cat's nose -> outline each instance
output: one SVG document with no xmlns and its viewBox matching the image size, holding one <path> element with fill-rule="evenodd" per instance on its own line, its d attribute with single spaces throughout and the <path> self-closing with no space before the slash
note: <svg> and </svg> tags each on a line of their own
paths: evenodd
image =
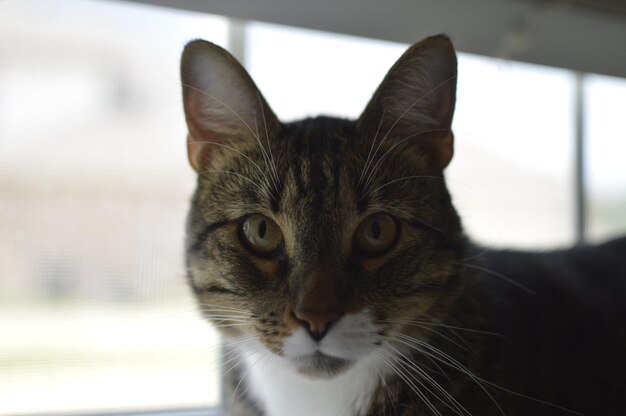
<svg viewBox="0 0 626 416">
<path fill-rule="evenodd" d="M 332 324 L 340 318 L 342 314 L 334 311 L 325 311 L 303 310 L 301 309 L 294 312 L 295 317 L 298 319 L 307 330 L 312 338 L 316 341 L 321 341 L 327 333 Z"/>
</svg>

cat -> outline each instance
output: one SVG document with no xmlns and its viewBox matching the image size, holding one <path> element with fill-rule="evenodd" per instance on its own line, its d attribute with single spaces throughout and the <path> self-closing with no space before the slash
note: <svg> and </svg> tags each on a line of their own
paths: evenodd
<svg viewBox="0 0 626 416">
<path fill-rule="evenodd" d="M 227 397 L 223 407 L 229 414 L 281 416 L 308 415 L 476 415 L 626 415 L 626 237 L 600 245 L 541 253 L 490 250 L 474 245 L 465 235 L 442 174 L 453 155 L 452 119 L 455 105 L 457 69 L 456 52 L 449 38 L 440 34 L 415 43 L 394 64 L 357 120 L 319 117 L 281 124 L 243 67 L 224 49 L 200 39 L 186 45 L 181 62 L 183 101 L 188 129 L 188 159 L 199 175 L 187 222 L 186 252 L 188 279 L 202 314 L 221 331 L 224 341 L 223 360 Z"/>
</svg>

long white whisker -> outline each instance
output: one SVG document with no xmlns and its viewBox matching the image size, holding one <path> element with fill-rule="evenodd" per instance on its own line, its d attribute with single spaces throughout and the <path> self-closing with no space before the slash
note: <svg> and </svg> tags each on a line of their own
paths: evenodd
<svg viewBox="0 0 626 416">
<path fill-rule="evenodd" d="M 580 416 L 586 416 L 583 414 L 575 411 L 558 405 L 553 403 L 519 393 L 496 384 L 478 376 L 472 373 L 465 367 L 448 355 L 429 344 L 408 336 L 403 336 L 421 345 L 436 354 L 440 354 L 441 356 L 450 361 L 449 363 L 442 361 L 446 365 L 450 366 L 467 375 L 474 380 L 491 399 L 503 415 L 505 415 L 503 411 L 490 393 L 484 388 L 483 383 L 495 388 L 513 395 L 562 410 Z M 415 346 L 411 346 L 425 354 L 429 353 Z M 399 336 L 404 334 L 395 334 Z"/>
<path fill-rule="evenodd" d="M 269 169 L 269 158 L 259 138 L 258 133 L 255 133 L 247 122 L 243 118 L 243 117 L 225 103 L 216 97 L 209 93 L 205 91 L 183 82 L 183 86 L 194 90 L 204 95 L 217 102 L 236 116 L 244 125 L 247 128 L 259 145 L 263 156 Z M 255 121 L 256 124 L 256 115 L 254 115 Z M 273 194 L 270 195 L 273 196 Z"/>
<path fill-rule="evenodd" d="M 265 194 L 266 190 L 264 189 L 258 184 L 246 176 L 238 173 L 236 172 L 225 170 L 219 170 L 211 169 L 209 170 L 204 170 L 199 172 L 198 174 L 201 175 L 207 173 L 225 173 L 234 175 L 240 177 L 253 185 L 258 189 L 261 194 Z"/>
<path fill-rule="evenodd" d="M 404 324 L 408 326 L 412 326 L 427 330 L 432 332 L 447 340 L 456 346 L 464 350 L 467 350 L 467 347 L 464 347 L 440 332 L 425 325 L 423 325 L 414 321 L 410 322 L 404 322 Z M 399 321 L 395 321 L 399 323 L 401 322 Z"/>
<path fill-rule="evenodd" d="M 373 204 L 368 207 L 374 209 L 380 209 L 389 211 L 389 213 L 394 214 L 398 214 L 403 215 L 409 217 L 420 224 L 440 233 L 445 235 L 445 231 L 439 228 L 434 226 L 411 213 L 405 210 L 399 208 L 381 204 Z"/>
<path fill-rule="evenodd" d="M 263 359 L 267 356 L 269 352 L 265 352 L 259 356 L 257 360 L 248 367 L 246 372 L 240 379 L 237 385 L 236 386 L 231 398 L 229 408 L 227 414 L 228 415 L 230 415 L 230 412 L 234 403 L 237 398 L 238 397 L 237 392 L 240 386 L 248 375 L 250 374 L 251 369 L 255 366 Z M 241 393 L 240 392 L 240 396 L 244 394 L 246 392 L 245 391 Z"/>
<path fill-rule="evenodd" d="M 428 382 L 457 408 L 455 410 L 447 404 L 445 400 L 441 400 L 442 403 L 448 407 L 454 412 L 459 415 L 465 414 L 472 414 L 463 406 L 426 372 L 415 362 L 409 359 L 402 353 L 391 345 L 388 344 L 388 347 L 393 349 L 399 357 L 401 357 L 404 361 L 406 366 L 415 371 Z M 433 396 L 437 397 L 438 396 L 429 389 L 425 387 Z"/>
<path fill-rule="evenodd" d="M 427 406 L 432 412 L 439 416 L 442 416 L 440 412 L 435 408 L 425 395 L 415 384 L 411 379 L 416 380 L 419 384 L 419 381 L 412 377 L 392 362 L 393 357 L 389 357 L 389 355 L 385 355 L 382 350 L 374 351 L 390 368 L 392 368 L 395 372 L 411 389 Z"/>
<path fill-rule="evenodd" d="M 393 129 L 410 110 L 416 105 L 424 99 L 443 86 L 449 82 L 457 77 L 457 74 L 455 74 L 434 87 L 423 95 L 406 109 L 404 111 L 397 119 L 389 128 L 376 149 L 373 157 L 375 157 L 382 145 L 389 135 Z"/>
<path fill-rule="evenodd" d="M 270 176 L 273 176 L 271 166 L 271 161 L 260 139 L 260 134 L 258 128 L 258 124 L 256 112 L 254 114 L 254 119 L 256 135 L 255 137 L 259 146 L 267 169 L 268 169 Z M 276 200 L 276 196 L 272 191 L 272 187 L 276 188 L 275 181 L 273 185 L 268 182 L 268 188 L 270 188 L 268 191 L 269 195 L 272 199 Z"/>
<path fill-rule="evenodd" d="M 391 126 L 381 141 L 381 146 L 383 141 L 387 138 L 390 133 L 397 124 L 412 108 L 424 99 L 443 86 L 449 82 L 457 77 L 457 74 L 455 74 L 434 87 L 408 107 L 398 118 Z"/>
<path fill-rule="evenodd" d="M 455 262 L 455 263 L 463 266 L 481 271 L 499 278 L 514 286 L 515 286 L 524 291 L 532 295 L 537 294 L 533 290 L 501 273 L 479 266 L 473 264 L 462 262 Z"/>
<path fill-rule="evenodd" d="M 276 191 L 278 191 L 279 187 L 280 180 L 277 171 L 273 155 L 269 138 L 269 134 L 267 124 L 263 102 L 261 98 L 260 94 L 257 90 L 257 99 L 261 108 L 261 111 L 268 148 L 270 164 L 271 171 L 273 172 L 274 184 Z"/>
<path fill-rule="evenodd" d="M 238 318 L 243 319 L 249 319 L 251 318 L 250 314 L 245 314 L 240 312 L 236 312 L 228 310 L 220 309 L 203 309 L 205 310 L 201 310 L 201 312 L 207 314 L 211 314 L 211 316 L 225 316 Z"/>
<path fill-rule="evenodd" d="M 213 304 L 211 303 L 203 302 L 198 306 L 199 308 L 212 307 L 221 308 L 225 310 L 230 310 L 234 311 L 248 313 L 250 312 L 244 309 L 227 306 L 219 304 Z"/>
<path fill-rule="evenodd" d="M 198 308 L 198 309 L 202 311 L 226 312 L 243 316 L 251 316 L 251 313 L 247 311 L 228 308 L 216 306 L 202 306 Z"/>
<path fill-rule="evenodd" d="M 366 182 L 365 187 L 368 187 L 371 182 L 373 176 L 383 161 L 393 150 L 404 142 L 408 140 L 423 134 L 440 131 L 452 131 L 449 129 L 431 129 L 427 130 L 414 133 L 393 144 L 378 160 L 371 170 L 367 178 Z"/>
<path fill-rule="evenodd" d="M 424 175 L 412 175 L 394 179 L 389 181 L 384 184 L 373 190 L 368 191 L 368 192 L 361 196 L 361 199 L 368 195 L 372 195 L 379 191 L 381 189 L 392 184 L 403 180 L 414 179 L 423 179 L 427 178 L 432 179 L 437 179 L 444 180 L 444 178 L 440 176 Z"/>
<path fill-rule="evenodd" d="M 250 132 L 254 137 L 256 137 L 254 132 L 246 121 L 235 111 L 229 106 L 225 103 L 216 97 L 205 91 L 188 84 L 184 83 L 183 82 L 182 86 L 192 89 L 204 95 L 217 102 L 236 116 L 244 125 Z M 258 136 L 257 139 L 258 141 Z"/>
<path fill-rule="evenodd" d="M 255 166 L 258 171 L 263 177 L 265 183 L 269 186 L 269 180 L 267 176 L 256 162 L 254 162 L 251 158 L 235 148 L 233 146 L 218 142 L 201 140 L 203 141 L 195 141 L 192 143 L 201 143 L 214 145 L 221 146 L 235 152 L 241 156 L 246 159 Z M 257 179 L 261 180 L 261 177 L 257 177 Z M 232 145 L 232 141 L 231 142 Z"/>
<path fill-rule="evenodd" d="M 214 326 L 222 322 L 235 323 L 250 324 L 250 320 L 226 316 L 210 316 L 210 318 L 217 321 L 218 322 L 213 322 Z"/>
<path fill-rule="evenodd" d="M 384 109 L 377 129 L 373 140 L 370 147 L 368 155 L 365 162 L 364 167 L 359 178 L 358 185 L 360 185 L 362 181 L 365 174 L 366 174 L 371 161 L 370 159 L 372 155 L 372 151 L 376 143 L 385 115 L 385 111 Z"/>
<path fill-rule="evenodd" d="M 392 335 L 396 336 L 395 340 L 415 349 L 421 353 L 428 355 L 448 366 L 454 368 L 470 377 L 483 391 L 488 396 L 498 409 L 501 414 L 505 416 L 504 411 L 491 394 L 483 385 L 480 378 L 475 375 L 468 369 L 456 360 L 447 354 L 427 343 L 412 337 L 397 332 Z"/>
<path fill-rule="evenodd" d="M 380 380 L 380 383 L 382 386 L 385 394 L 383 396 L 383 401 L 386 396 L 388 396 L 391 401 L 393 402 L 394 398 L 393 394 L 390 389 L 385 378 L 384 377 L 376 367 L 374 367 L 377 374 Z M 386 409 L 386 407 L 383 402 L 383 409 Z"/>
</svg>

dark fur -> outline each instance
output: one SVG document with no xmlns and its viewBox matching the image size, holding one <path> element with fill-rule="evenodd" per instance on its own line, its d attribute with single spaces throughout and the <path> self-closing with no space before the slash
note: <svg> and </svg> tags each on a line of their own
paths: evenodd
<svg viewBox="0 0 626 416">
<path fill-rule="evenodd" d="M 420 139 L 395 147 L 410 131 L 411 125 L 391 125 L 393 120 L 379 123 L 392 133 L 378 154 L 390 153 L 376 168 L 369 182 L 360 180 L 372 148 L 387 93 L 396 94 L 409 79 L 394 77 L 393 69 L 381 88 L 358 122 L 324 117 L 279 125 L 267 107 L 268 136 L 261 134 L 276 171 L 277 182 L 259 175 L 259 169 L 269 176 L 273 170 L 259 143 L 248 137 L 233 144 L 239 154 L 224 149 L 195 163 L 201 167 L 188 221 L 187 256 L 190 283 L 202 306 L 246 309 L 250 326 L 221 328 L 228 337 L 253 333 L 269 350 L 281 355 L 281 339 L 299 325 L 291 317 L 290 306 L 317 276 L 332 274 L 347 311 L 370 307 L 380 321 L 399 320 L 382 326 L 379 342 L 403 343 L 391 335 L 396 332 L 424 341 L 458 361 L 451 364 L 408 347 L 408 354 L 473 415 L 565 415 L 577 412 L 589 415 L 626 415 L 626 238 L 595 247 L 581 247 L 549 253 L 529 253 L 483 250 L 466 241 L 441 171 L 449 159 L 438 141 L 451 120 L 451 111 L 432 123 L 431 118 L 413 117 Z M 353 249 L 351 236 L 361 214 L 382 209 L 396 217 L 402 230 L 394 250 L 380 258 L 369 259 Z M 259 213 L 284 220 L 285 245 L 277 255 L 265 258 L 251 254 L 237 238 L 237 224 L 247 215 Z M 373 397 L 368 415 L 421 415 L 434 414 L 398 374 L 388 377 Z M 234 404 L 238 414 L 260 414 L 257 404 L 243 394 Z M 190 104 L 187 115 L 192 134 L 219 137 L 212 129 L 196 125 Z M 428 395 L 442 414 L 454 414 L 455 405 Z M 400 321 L 417 317 L 448 326 L 418 327 Z M 409 59 L 423 60 L 419 44 L 396 66 L 403 71 Z M 234 370 L 228 376 L 233 391 L 242 376 Z M 437 98 L 453 108 L 454 94 Z M 208 319 L 221 324 L 214 311 L 204 311 Z M 339 365 L 324 372 L 342 371 Z"/>
</svg>

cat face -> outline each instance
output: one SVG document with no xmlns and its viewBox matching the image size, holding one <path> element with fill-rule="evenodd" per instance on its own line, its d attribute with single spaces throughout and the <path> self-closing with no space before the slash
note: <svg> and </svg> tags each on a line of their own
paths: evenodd
<svg viewBox="0 0 626 416">
<path fill-rule="evenodd" d="M 182 61 L 183 96 L 189 131 L 189 161 L 198 173 L 198 186 L 192 202 L 187 229 L 188 278 L 204 315 L 225 334 L 229 342 L 245 353 L 277 355 L 298 372 L 313 377 L 329 378 L 370 357 L 387 357 L 401 352 L 403 334 L 426 336 L 415 323 L 420 319 L 437 319 L 455 292 L 456 263 L 462 246 L 461 227 L 441 174 L 452 155 L 452 134 L 450 130 L 455 98 L 456 60 L 450 41 L 440 36 L 424 40 L 410 48 L 391 69 L 359 119 L 354 121 L 323 117 L 285 124 L 280 123 L 244 69 L 225 50 L 201 40 L 187 44 Z"/>
</svg>

